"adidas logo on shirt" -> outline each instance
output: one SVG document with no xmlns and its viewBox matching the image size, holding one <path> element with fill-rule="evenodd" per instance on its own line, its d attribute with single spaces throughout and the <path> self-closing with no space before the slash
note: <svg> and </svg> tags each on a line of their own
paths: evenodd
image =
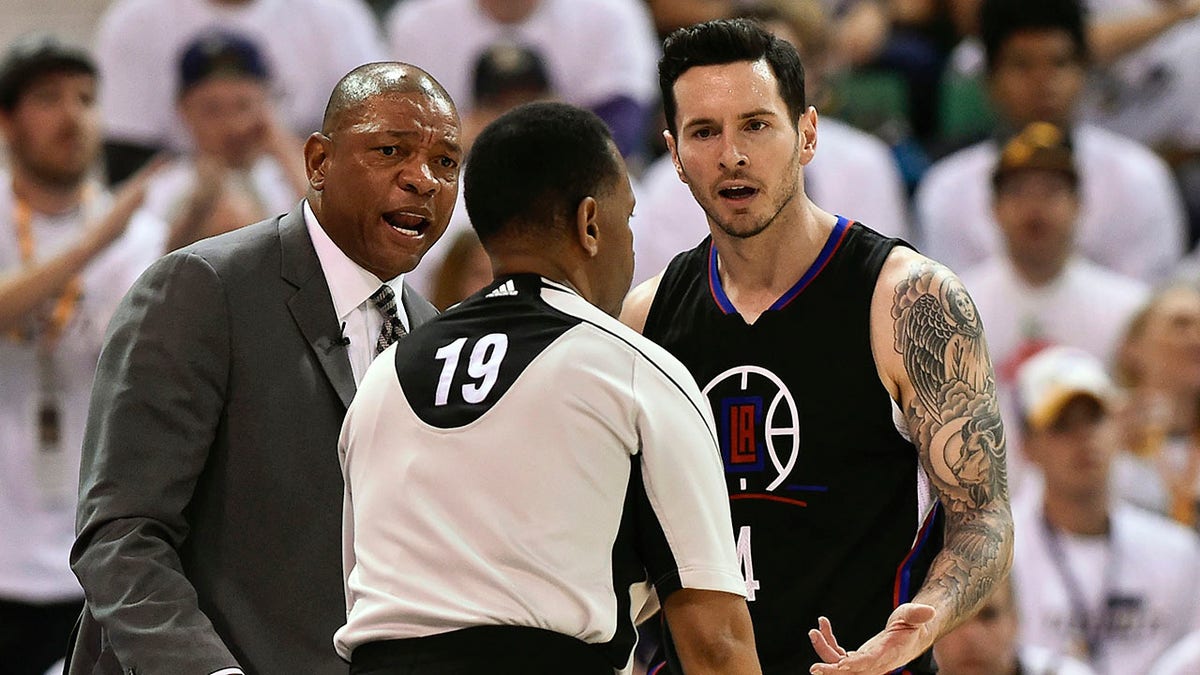
<svg viewBox="0 0 1200 675">
<path fill-rule="evenodd" d="M 512 280 L 509 280 L 486 295 L 485 298 L 491 298 L 507 296 L 516 296 L 518 293 Z"/>
</svg>

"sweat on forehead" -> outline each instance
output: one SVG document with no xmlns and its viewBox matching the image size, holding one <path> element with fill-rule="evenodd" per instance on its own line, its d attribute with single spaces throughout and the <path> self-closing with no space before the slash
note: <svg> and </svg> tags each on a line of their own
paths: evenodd
<svg viewBox="0 0 1200 675">
<path fill-rule="evenodd" d="M 392 94 L 422 94 L 430 99 L 444 101 L 453 111 L 454 105 L 446 90 L 430 74 L 415 66 L 399 62 L 378 62 L 359 66 L 343 77 L 334 88 L 324 113 L 321 133 L 329 134 L 337 128 L 343 115 L 375 97 Z"/>
</svg>

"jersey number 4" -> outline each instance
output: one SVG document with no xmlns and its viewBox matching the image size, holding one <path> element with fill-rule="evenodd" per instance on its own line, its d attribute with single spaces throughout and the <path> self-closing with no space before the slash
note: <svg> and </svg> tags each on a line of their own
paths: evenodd
<svg viewBox="0 0 1200 675">
<path fill-rule="evenodd" d="M 492 333 L 478 339 L 471 350 L 466 369 L 466 375 L 471 381 L 459 387 L 462 400 L 471 404 L 477 404 L 484 401 L 496 383 L 500 367 L 508 348 L 508 336 L 502 333 Z M 454 382 L 458 373 L 460 358 L 469 339 L 464 337 L 455 340 L 437 350 L 435 358 L 444 362 L 435 393 L 435 406 L 445 406 L 449 401 Z"/>
<path fill-rule="evenodd" d="M 739 530 L 736 543 L 736 547 L 739 563 L 742 569 L 746 586 L 747 601 L 755 601 L 756 592 L 760 587 L 760 582 L 755 579 L 751 551 L 751 527 L 742 525 Z"/>
</svg>

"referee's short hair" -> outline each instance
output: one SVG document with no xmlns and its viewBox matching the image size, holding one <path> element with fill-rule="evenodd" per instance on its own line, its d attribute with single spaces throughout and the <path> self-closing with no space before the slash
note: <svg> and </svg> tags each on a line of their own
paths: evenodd
<svg viewBox="0 0 1200 675">
<path fill-rule="evenodd" d="M 614 185 L 620 170 L 611 135 L 605 124 L 593 113 L 567 104 L 555 102 L 535 102 L 515 108 L 489 124 L 474 141 L 464 168 L 464 198 L 469 218 L 481 241 L 485 244 L 499 234 L 533 234 L 560 222 L 570 222 L 579 204 L 585 197 L 598 195 Z"/>
</svg>

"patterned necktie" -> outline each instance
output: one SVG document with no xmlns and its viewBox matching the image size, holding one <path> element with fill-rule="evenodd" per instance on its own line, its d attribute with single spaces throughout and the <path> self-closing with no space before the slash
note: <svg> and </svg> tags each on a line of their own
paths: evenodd
<svg viewBox="0 0 1200 675">
<path fill-rule="evenodd" d="M 389 346 L 405 335 L 406 331 L 397 313 L 396 297 L 392 288 L 385 284 L 380 287 L 370 298 L 375 305 L 384 316 L 384 321 L 376 345 L 376 355 L 380 354 Z"/>
</svg>

